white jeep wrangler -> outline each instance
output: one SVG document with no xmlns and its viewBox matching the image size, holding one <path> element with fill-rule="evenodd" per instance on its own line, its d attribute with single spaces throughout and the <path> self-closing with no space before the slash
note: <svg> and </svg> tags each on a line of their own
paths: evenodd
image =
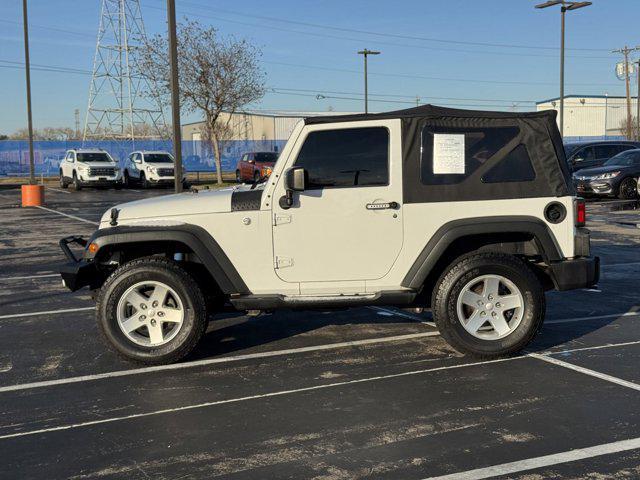
<svg viewBox="0 0 640 480">
<path fill-rule="evenodd" d="M 591 256 L 583 202 L 575 197 L 553 111 L 532 113 L 477 112 L 427 106 L 389 113 L 308 118 L 295 128 L 268 181 L 260 186 L 184 193 L 122 204 L 105 213 L 99 228 L 89 240 L 70 236 L 60 242 L 71 262 L 62 268 L 63 281 L 72 291 L 86 285 L 97 292 L 97 322 L 109 343 L 124 357 L 148 364 L 174 362 L 189 354 L 201 338 L 212 315 L 229 307 L 237 310 L 324 309 L 376 305 L 430 308 L 442 336 L 459 351 L 486 358 L 510 355 L 526 346 L 540 329 L 545 315 L 545 289 L 565 290 L 592 286 L 598 281 L 599 259 Z M 77 261 L 68 244 L 74 242 L 86 246 L 82 258 Z"/>
<path fill-rule="evenodd" d="M 99 149 L 72 149 L 67 151 L 63 160 L 61 161 L 59 171 L 59 179 L 61 188 L 67 188 L 70 183 L 76 191 L 85 186 L 96 187 L 119 187 L 121 180 L 121 171 L 117 162 L 105 150 Z"/>
</svg>

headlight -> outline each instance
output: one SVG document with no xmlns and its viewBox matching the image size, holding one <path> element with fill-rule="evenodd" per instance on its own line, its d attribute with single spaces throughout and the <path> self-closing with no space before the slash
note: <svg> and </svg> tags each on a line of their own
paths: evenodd
<svg viewBox="0 0 640 480">
<path fill-rule="evenodd" d="M 146 167 L 147 171 L 152 173 L 156 173 L 156 168 L 148 165 Z"/>
<path fill-rule="evenodd" d="M 613 178 L 618 176 L 621 172 L 619 171 L 613 171 L 615 172 L 610 172 L 598 175 L 592 177 L 592 180 L 604 180 Z"/>
<path fill-rule="evenodd" d="M 89 167 L 85 165 L 78 165 L 77 169 L 83 173 L 87 173 L 89 171 Z"/>
</svg>

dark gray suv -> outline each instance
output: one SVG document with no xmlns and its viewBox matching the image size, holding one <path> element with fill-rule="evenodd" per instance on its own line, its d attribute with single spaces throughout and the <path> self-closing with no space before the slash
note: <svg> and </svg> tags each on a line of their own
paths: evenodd
<svg viewBox="0 0 640 480">
<path fill-rule="evenodd" d="M 628 150 L 640 148 L 640 142 L 620 140 L 611 141 L 603 140 L 601 141 L 577 142 L 565 143 L 564 145 L 567 161 L 571 170 L 576 171 L 581 169 L 598 167 L 602 166 L 605 162 L 619 153 Z"/>
</svg>

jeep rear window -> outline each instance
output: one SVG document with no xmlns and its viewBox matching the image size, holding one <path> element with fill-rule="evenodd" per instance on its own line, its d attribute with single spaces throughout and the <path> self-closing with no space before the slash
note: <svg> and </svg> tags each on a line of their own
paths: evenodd
<svg viewBox="0 0 640 480">
<path fill-rule="evenodd" d="M 309 189 L 333 187 L 374 186 L 387 185 L 389 181 L 389 131 L 384 127 L 367 127 L 361 128 L 315 131 L 308 135 L 298 155 L 295 165 L 303 167 L 307 170 L 309 179 Z"/>
<path fill-rule="evenodd" d="M 520 132 L 519 128 L 514 126 L 492 127 L 449 127 L 426 125 L 422 131 L 421 152 L 421 183 L 427 185 L 444 185 L 460 183 L 470 176 L 489 159 L 518 136 Z M 444 174 L 434 173 L 434 134 L 443 134 L 464 135 L 464 173 L 448 173 Z"/>
<path fill-rule="evenodd" d="M 77 153 L 77 161 L 82 162 L 110 162 L 112 161 L 106 153 L 99 153 Z"/>
</svg>

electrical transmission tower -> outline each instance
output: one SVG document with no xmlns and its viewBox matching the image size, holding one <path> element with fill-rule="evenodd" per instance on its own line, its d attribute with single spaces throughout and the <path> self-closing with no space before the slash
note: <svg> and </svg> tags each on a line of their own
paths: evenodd
<svg viewBox="0 0 640 480">
<path fill-rule="evenodd" d="M 139 50 L 146 47 L 146 38 L 139 0 L 102 0 L 100 22 L 89 94 L 89 99 L 83 135 L 83 141 L 94 139 L 125 140 L 165 136 L 167 127 L 161 103 L 157 97 L 153 97 L 150 93 L 156 91 L 156 85 L 144 75 L 140 63 Z"/>
</svg>

